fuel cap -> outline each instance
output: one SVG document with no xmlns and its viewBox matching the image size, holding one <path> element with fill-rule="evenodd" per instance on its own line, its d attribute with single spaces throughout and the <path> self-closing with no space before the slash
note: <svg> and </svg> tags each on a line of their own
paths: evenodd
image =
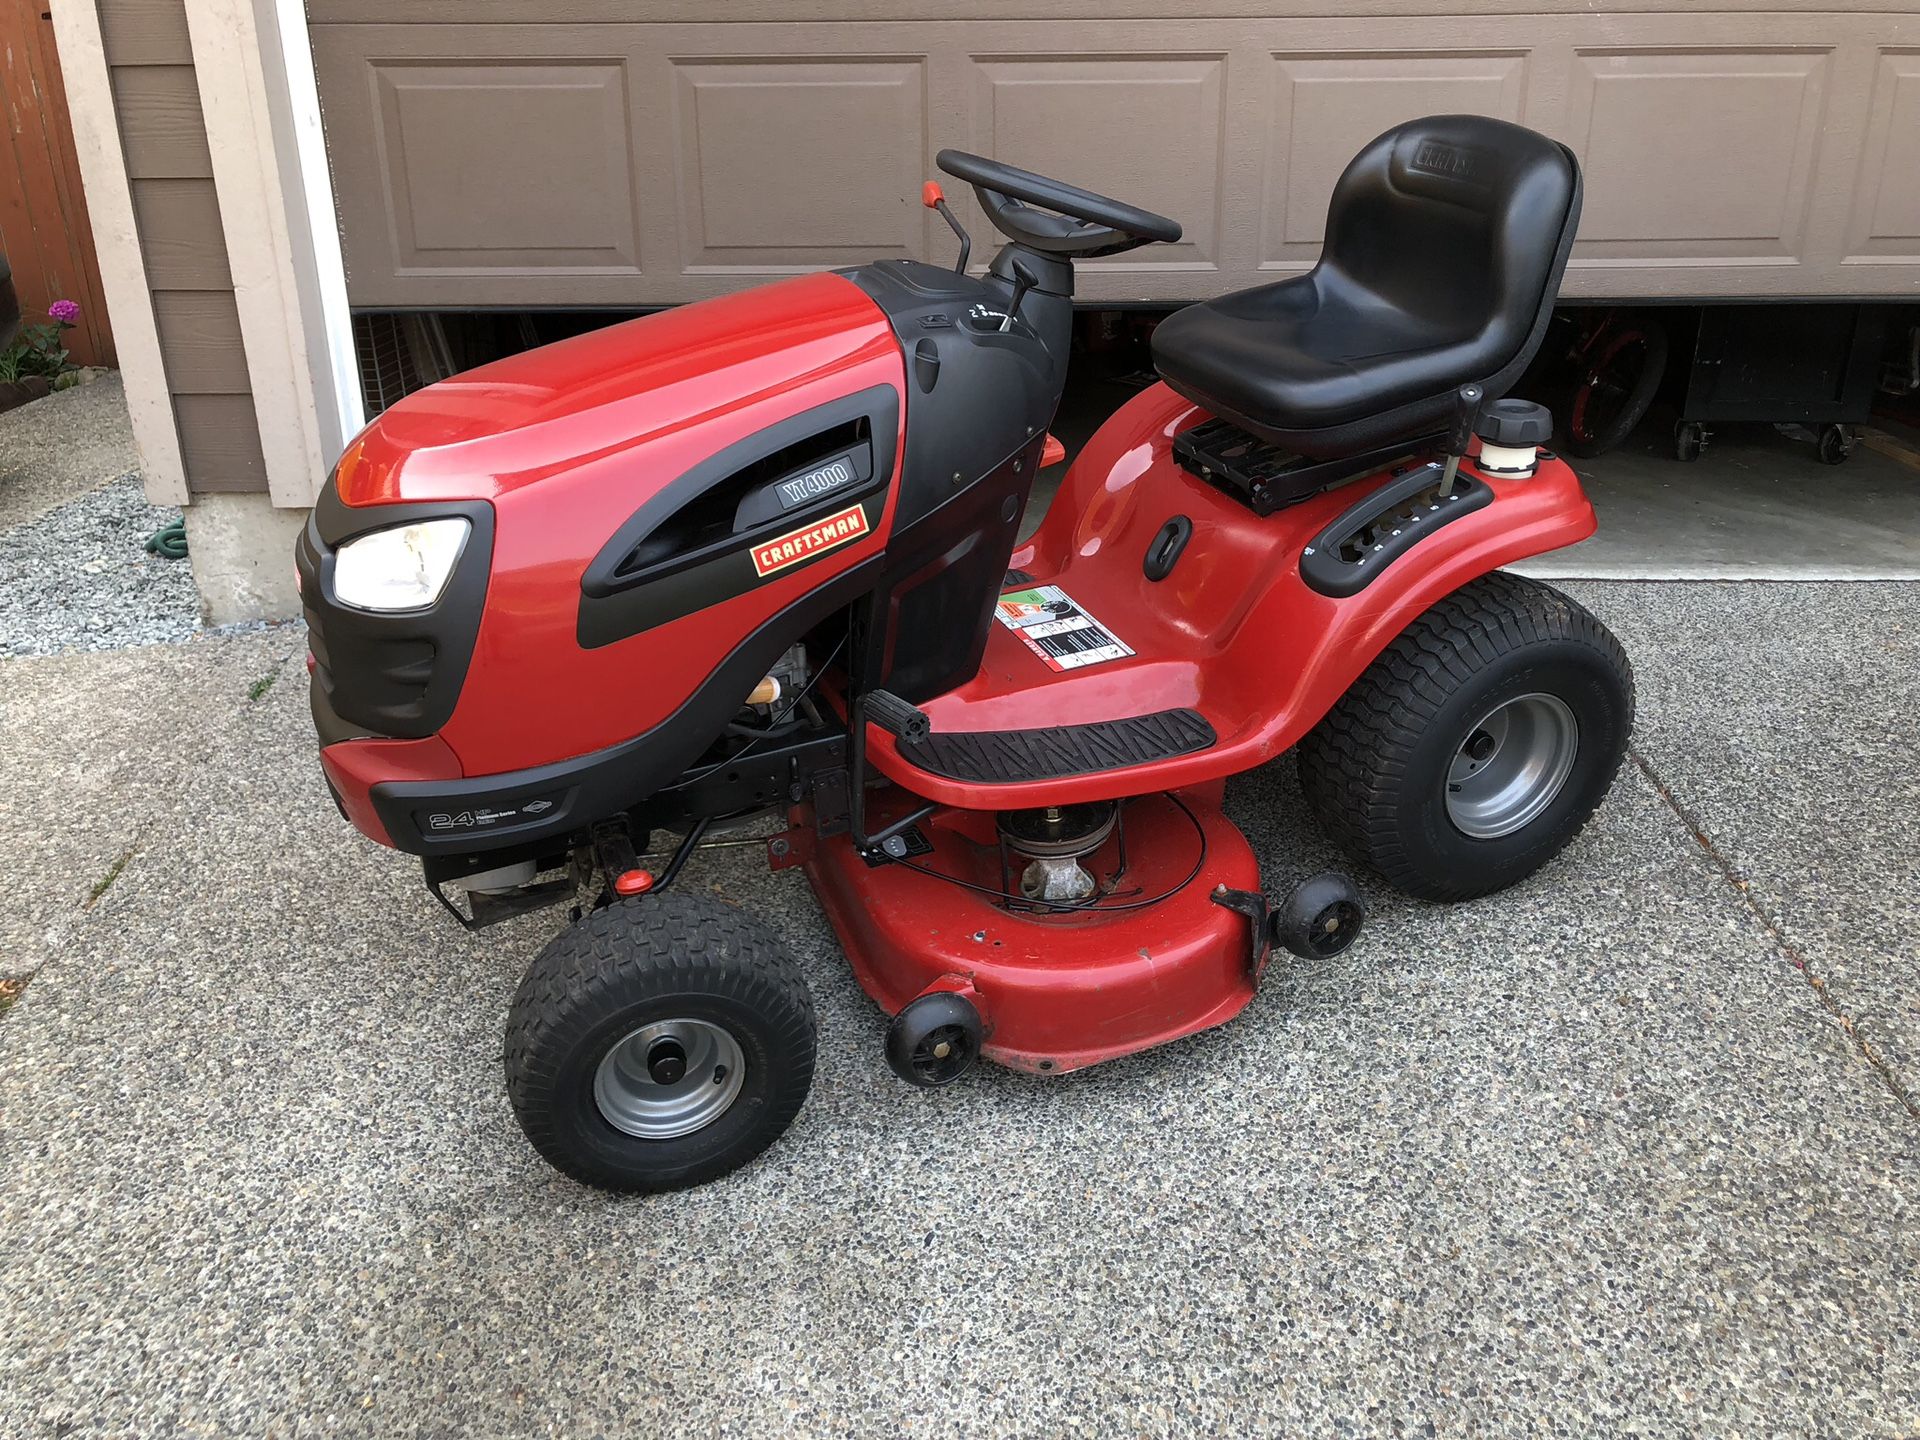
<svg viewBox="0 0 1920 1440">
<path fill-rule="evenodd" d="M 1552 437 L 1552 419 L 1547 407 L 1534 402 L 1515 398 L 1506 398 L 1483 405 L 1475 425 L 1475 432 L 1483 441 L 1496 446 L 1511 448 L 1545 445 Z"/>
</svg>

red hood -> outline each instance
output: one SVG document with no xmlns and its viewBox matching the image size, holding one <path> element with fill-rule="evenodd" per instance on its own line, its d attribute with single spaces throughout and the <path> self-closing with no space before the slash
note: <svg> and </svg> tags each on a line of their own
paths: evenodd
<svg viewBox="0 0 1920 1440">
<path fill-rule="evenodd" d="M 442 499 L 495 499 L 520 487 L 679 433 L 691 441 L 703 423 L 745 405 L 765 405 L 873 349 L 897 345 L 884 314 L 866 294 L 843 277 L 822 272 L 654 314 L 488 364 L 425 388 L 387 409 L 348 446 L 336 470 L 340 496 L 349 505 Z M 667 446 L 649 452 L 649 464 L 671 463 Z"/>
</svg>

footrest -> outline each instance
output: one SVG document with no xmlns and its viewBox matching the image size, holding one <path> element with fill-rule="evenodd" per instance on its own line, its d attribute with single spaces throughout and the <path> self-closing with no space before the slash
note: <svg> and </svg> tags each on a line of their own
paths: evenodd
<svg viewBox="0 0 1920 1440">
<path fill-rule="evenodd" d="M 1176 709 L 1143 716 L 1081 725 L 1010 731 L 933 733 L 924 739 L 898 744 L 899 753 L 918 768 L 952 779 L 985 783 L 1019 783 L 1132 767 L 1205 749 L 1218 739 L 1206 717 L 1191 709 Z"/>
</svg>

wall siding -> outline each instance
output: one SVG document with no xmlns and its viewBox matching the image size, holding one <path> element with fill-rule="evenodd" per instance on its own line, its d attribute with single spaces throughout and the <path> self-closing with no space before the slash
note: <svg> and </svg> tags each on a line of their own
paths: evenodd
<svg viewBox="0 0 1920 1440">
<path fill-rule="evenodd" d="M 97 0 L 135 219 L 188 486 L 192 493 L 264 491 L 268 485 L 194 66 L 184 0 Z"/>
</svg>

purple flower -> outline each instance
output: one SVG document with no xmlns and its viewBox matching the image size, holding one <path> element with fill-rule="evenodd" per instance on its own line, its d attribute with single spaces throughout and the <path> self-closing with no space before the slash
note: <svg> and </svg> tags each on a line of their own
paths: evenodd
<svg viewBox="0 0 1920 1440">
<path fill-rule="evenodd" d="M 47 315 L 53 320 L 64 326 L 71 326 L 77 323 L 80 316 L 80 308 L 77 303 L 66 299 L 62 299 L 53 302 L 48 308 Z"/>
</svg>

